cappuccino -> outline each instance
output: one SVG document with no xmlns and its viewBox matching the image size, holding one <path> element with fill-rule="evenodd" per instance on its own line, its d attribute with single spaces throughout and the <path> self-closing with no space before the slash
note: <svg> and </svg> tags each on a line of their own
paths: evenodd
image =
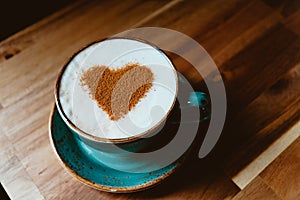
<svg viewBox="0 0 300 200">
<path fill-rule="evenodd" d="M 94 44 L 84 49 L 72 58 L 63 70 L 58 87 L 58 98 L 59 104 L 58 108 L 62 115 L 70 121 L 75 126 L 82 131 L 90 135 L 102 138 L 111 139 L 119 139 L 126 138 L 143 134 L 155 128 L 161 124 L 172 109 L 177 95 L 177 74 L 171 62 L 165 54 L 160 50 L 153 46 L 143 42 L 130 39 L 112 38 Z"/>
</svg>

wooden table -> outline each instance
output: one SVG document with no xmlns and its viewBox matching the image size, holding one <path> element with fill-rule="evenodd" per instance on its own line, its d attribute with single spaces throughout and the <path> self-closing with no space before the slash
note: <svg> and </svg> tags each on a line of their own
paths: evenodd
<svg viewBox="0 0 300 200">
<path fill-rule="evenodd" d="M 127 1 L 79 1 L 16 34 L 0 43 L 0 123 L 1 127 L 0 142 L 0 180 L 11 199 L 146 199 L 153 198 L 176 199 L 300 199 L 300 17 L 300 1 L 247 0 L 183 1 L 149 1 L 131 0 Z M 131 28 L 153 26 L 170 28 L 184 33 L 198 41 L 211 54 L 223 76 L 229 101 L 227 121 L 220 141 L 210 156 L 202 160 L 191 158 L 181 170 L 159 186 L 143 192 L 128 194 L 113 194 L 97 191 L 82 184 L 68 174 L 57 161 L 49 142 L 48 133 L 48 119 L 54 99 L 53 92 L 55 79 L 58 71 L 66 60 L 81 47 L 95 40 L 103 38 Z M 194 77 L 186 63 L 178 58 L 177 62 L 188 77 Z"/>
</svg>

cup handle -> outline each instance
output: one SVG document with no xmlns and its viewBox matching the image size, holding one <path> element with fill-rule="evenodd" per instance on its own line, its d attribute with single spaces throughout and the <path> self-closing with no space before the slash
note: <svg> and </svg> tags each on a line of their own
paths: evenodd
<svg viewBox="0 0 300 200">
<path fill-rule="evenodd" d="M 179 90 L 183 91 L 182 95 L 186 97 L 184 98 L 186 102 L 180 105 L 180 109 L 188 112 L 189 109 L 199 109 L 200 111 L 200 118 L 198 119 L 184 119 L 181 121 L 173 121 L 174 124 L 185 123 L 199 123 L 206 120 L 210 119 L 210 102 L 208 97 L 206 93 L 198 91 L 192 91 L 189 89 L 186 89 L 191 87 L 185 87 L 189 85 L 190 85 L 186 79 L 180 74 L 178 74 L 178 78 L 180 86 Z"/>
<path fill-rule="evenodd" d="M 200 110 L 200 119 L 197 121 L 200 122 L 206 120 L 210 118 L 210 104 L 206 93 L 202 92 L 191 92 L 189 95 L 188 101 L 187 103 L 187 107 L 198 107 Z M 181 109 L 185 109 L 184 107 Z"/>
<path fill-rule="evenodd" d="M 190 119 L 183 120 L 179 122 L 177 121 L 173 121 L 174 124 L 185 123 L 199 123 L 206 120 L 210 119 L 210 104 L 206 93 L 202 92 L 190 92 L 186 104 L 182 106 L 180 106 L 180 109 L 188 110 L 189 109 L 199 109 L 200 111 L 200 118 L 196 120 Z"/>
</svg>

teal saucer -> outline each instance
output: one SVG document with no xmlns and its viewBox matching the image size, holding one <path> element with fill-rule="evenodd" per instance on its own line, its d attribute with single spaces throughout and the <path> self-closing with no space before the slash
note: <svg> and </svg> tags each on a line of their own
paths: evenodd
<svg viewBox="0 0 300 200">
<path fill-rule="evenodd" d="M 159 183 L 175 172 L 177 168 L 181 165 L 182 159 L 178 160 L 166 167 L 149 173 L 129 173 L 115 170 L 106 166 L 92 157 L 89 157 L 78 143 L 77 139 L 64 123 L 57 110 L 56 106 L 54 105 L 50 116 L 49 125 L 50 140 L 52 144 L 54 151 L 57 155 L 63 167 L 73 176 L 80 181 L 92 187 L 103 191 L 119 193 L 125 193 L 143 190 Z"/>
</svg>

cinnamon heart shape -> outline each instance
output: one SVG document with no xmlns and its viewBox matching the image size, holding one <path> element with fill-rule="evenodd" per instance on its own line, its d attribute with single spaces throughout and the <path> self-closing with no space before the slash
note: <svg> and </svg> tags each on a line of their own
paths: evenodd
<svg viewBox="0 0 300 200">
<path fill-rule="evenodd" d="M 152 72 L 148 67 L 139 65 L 138 63 L 130 63 L 119 69 L 111 69 L 106 66 L 95 66 L 83 72 L 81 79 L 81 84 L 86 90 L 87 88 L 90 95 L 97 103 L 100 108 L 108 114 L 111 120 L 117 120 L 123 117 L 136 106 L 140 99 L 144 97 L 149 90 L 151 89 L 154 76 Z"/>
</svg>

